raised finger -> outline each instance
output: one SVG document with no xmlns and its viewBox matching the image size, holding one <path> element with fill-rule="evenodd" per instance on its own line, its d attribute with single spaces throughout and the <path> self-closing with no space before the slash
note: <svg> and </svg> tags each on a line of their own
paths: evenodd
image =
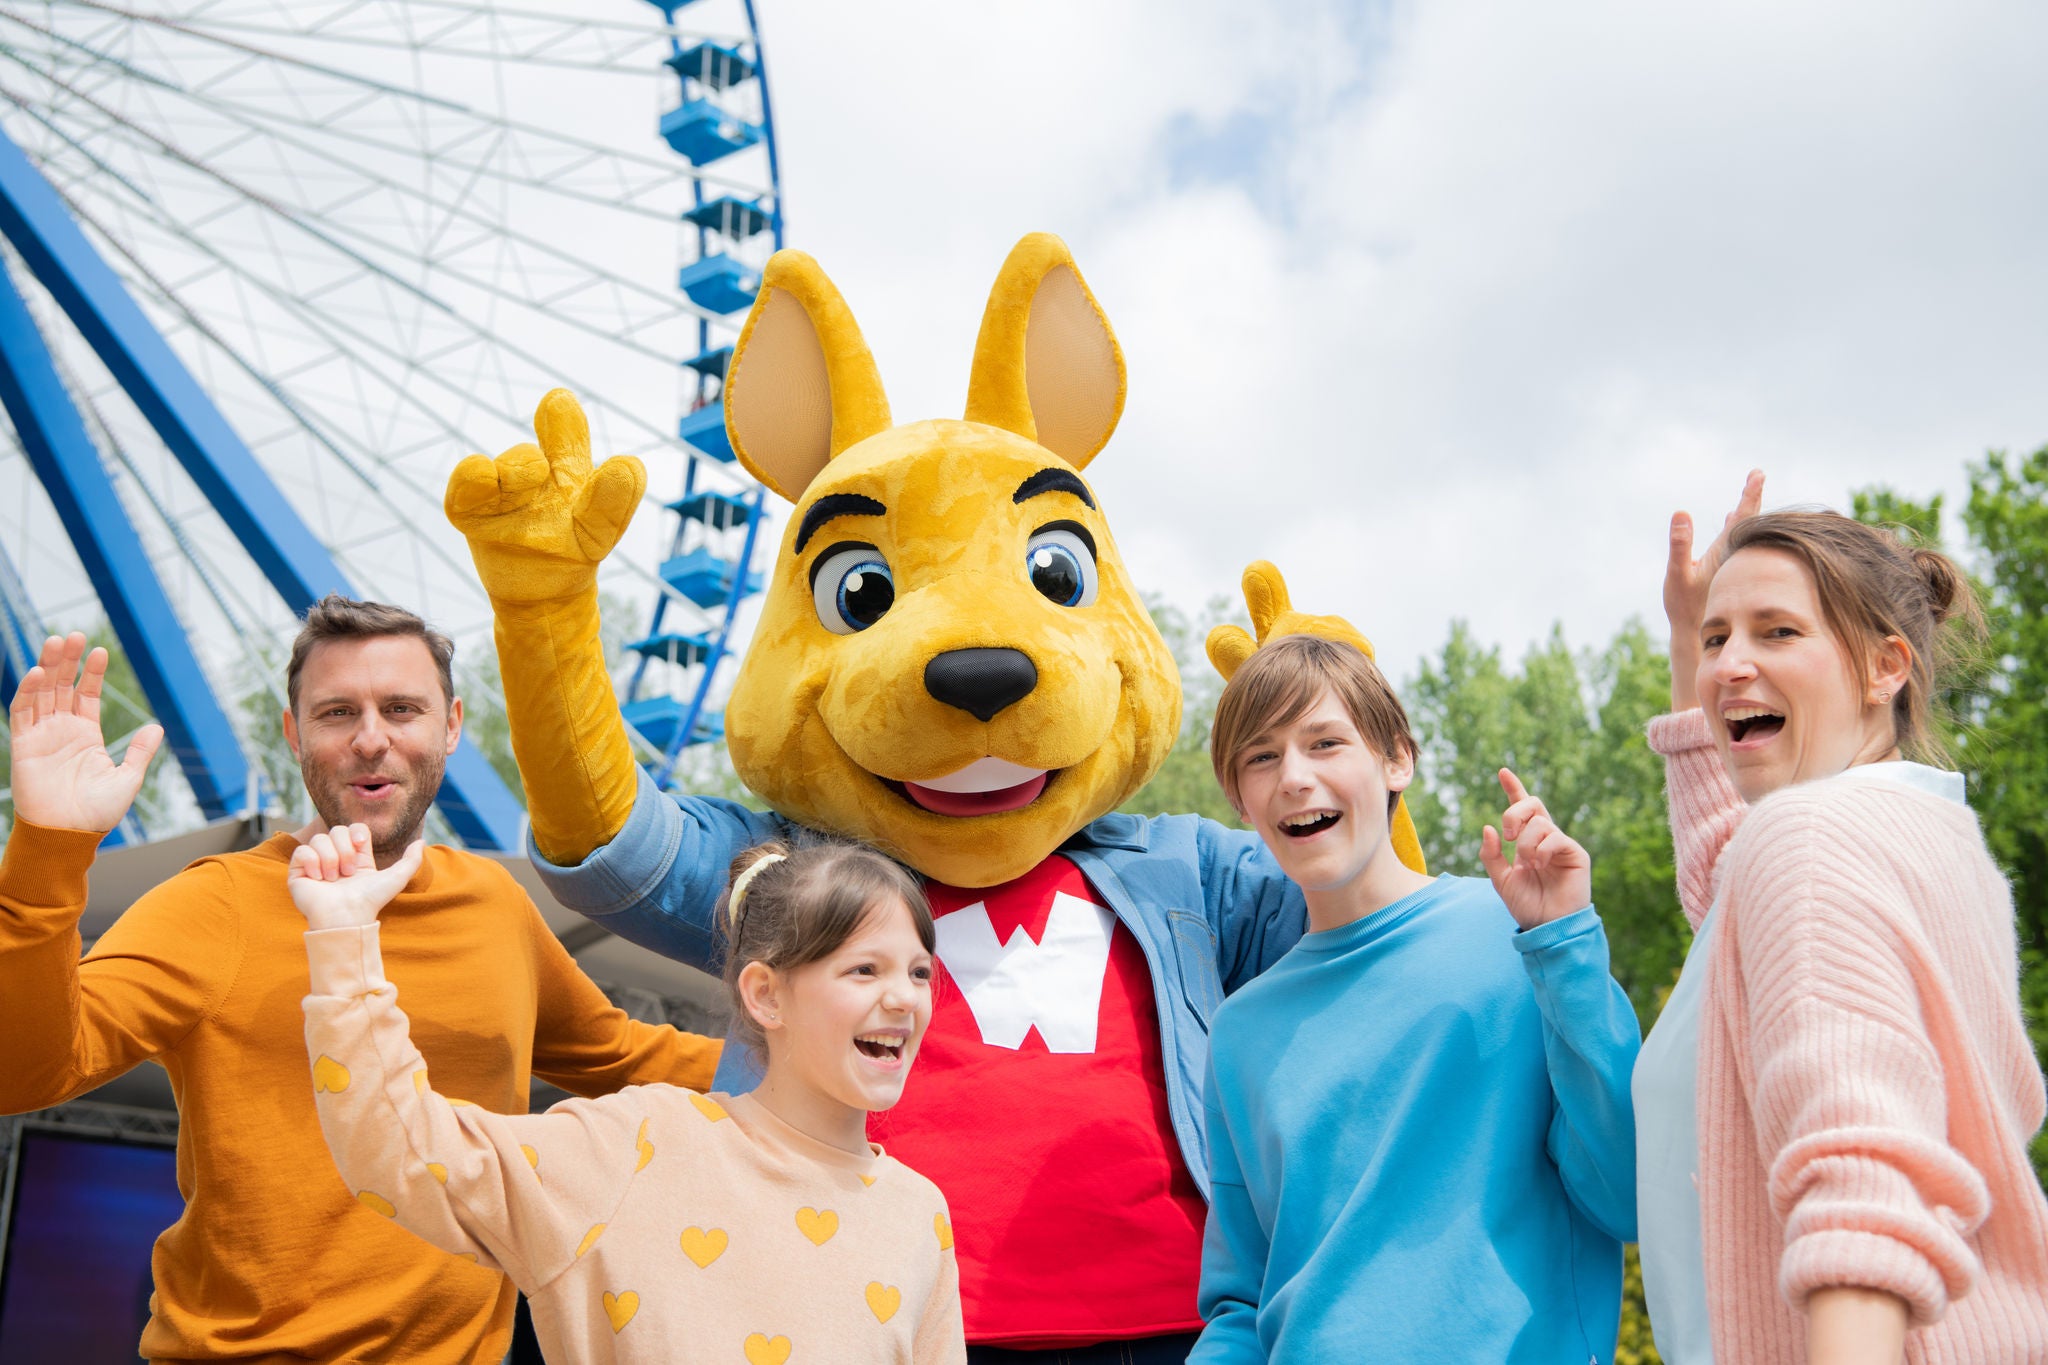
<svg viewBox="0 0 2048 1365">
<path fill-rule="evenodd" d="M 336 825 L 330 831 L 330 837 L 337 854 L 339 873 L 345 876 L 354 869 L 356 850 L 352 826 Z"/>
<path fill-rule="evenodd" d="M 1526 837 L 1526 831 L 1531 822 L 1540 818 L 1548 818 L 1547 809 L 1539 798 L 1526 796 L 1521 800 L 1514 803 L 1503 813 L 1501 825 L 1504 835 L 1509 839 L 1518 842 Z"/>
<path fill-rule="evenodd" d="M 36 719 L 38 699 L 47 686 L 47 675 L 39 664 L 31 667 L 24 677 L 13 698 L 10 707 L 10 718 L 12 733 L 18 739 Z"/>
<path fill-rule="evenodd" d="M 375 865 L 375 857 L 371 832 L 366 824 L 358 822 L 349 826 L 348 833 L 354 846 L 355 854 L 354 868 L 359 871 L 373 870 Z"/>
<path fill-rule="evenodd" d="M 1503 767 L 1497 771 L 1497 778 L 1505 794 L 1512 804 L 1527 799 L 1529 795 L 1518 776 L 1510 769 Z"/>
<path fill-rule="evenodd" d="M 535 413 L 534 427 L 552 475 L 559 479 L 566 476 L 569 482 L 580 484 L 591 468 L 589 431 L 587 418 L 573 394 L 565 388 L 557 388 L 544 395 Z"/>
<path fill-rule="evenodd" d="M 102 690 L 109 661 L 105 648 L 94 648 L 85 656 L 83 672 L 77 690 L 74 706 L 75 712 L 86 719 L 96 722 L 100 719 Z"/>
<path fill-rule="evenodd" d="M 81 632 L 72 632 L 64 638 L 53 675 L 54 685 L 54 707 L 59 714 L 72 712 L 81 661 L 86 653 L 86 638 Z"/>
<path fill-rule="evenodd" d="M 339 874 L 339 856 L 333 840 L 327 832 L 313 834 L 304 847 L 310 848 L 316 858 L 319 878 L 324 881 L 335 881 Z"/>
<path fill-rule="evenodd" d="M 1482 829 L 1480 854 L 1482 865 L 1497 885 L 1510 867 L 1503 854 L 1501 836 L 1493 826 L 1489 825 Z"/>
<path fill-rule="evenodd" d="M 632 456 L 615 456 L 603 463 L 577 494 L 572 505 L 572 520 L 579 548 L 586 558 L 597 561 L 608 554 L 617 542 L 637 509 L 646 484 L 645 466 Z"/>
<path fill-rule="evenodd" d="M 1757 514 L 1760 510 L 1765 477 L 1762 469 L 1752 469 L 1747 474 L 1743 489 L 1731 519 L 1731 523 Z"/>
<path fill-rule="evenodd" d="M 1669 548 L 1667 566 L 1667 582 L 1684 583 L 1691 572 L 1693 561 L 1693 522 L 1688 512 L 1678 511 L 1672 515 L 1669 532 Z"/>
<path fill-rule="evenodd" d="M 123 776 L 132 780 L 132 790 L 138 790 L 148 767 L 162 741 L 164 730 L 160 725 L 152 723 L 140 728 L 131 738 L 119 769 Z"/>
</svg>

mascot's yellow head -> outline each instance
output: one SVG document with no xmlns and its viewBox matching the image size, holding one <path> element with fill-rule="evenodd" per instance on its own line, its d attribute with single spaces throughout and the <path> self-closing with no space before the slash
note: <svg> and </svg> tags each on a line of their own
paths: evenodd
<svg viewBox="0 0 2048 1365">
<path fill-rule="evenodd" d="M 727 372 L 727 431 L 744 467 L 794 505 L 772 571 L 760 621 L 726 711 L 728 746 L 740 778 L 785 816 L 882 847 L 929 877 L 960 886 L 989 886 L 1019 876 L 1151 778 L 1177 734 L 1181 696 L 1175 664 L 1120 563 L 1104 512 L 1081 473 L 1112 435 L 1125 399 L 1124 361 L 1106 318 L 1059 239 L 1039 233 L 1020 241 L 1000 270 L 977 340 L 964 419 L 893 425 L 875 363 L 842 297 L 811 257 L 787 250 L 773 256 Z"/>
</svg>

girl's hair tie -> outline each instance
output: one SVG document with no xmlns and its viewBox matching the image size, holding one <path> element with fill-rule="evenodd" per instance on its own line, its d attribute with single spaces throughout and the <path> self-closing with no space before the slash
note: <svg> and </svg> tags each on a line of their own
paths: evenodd
<svg viewBox="0 0 2048 1365">
<path fill-rule="evenodd" d="M 769 853 L 756 860 L 735 878 L 728 901 L 728 918 L 733 942 L 736 947 L 740 939 L 739 928 L 743 898 L 756 877 L 770 865 L 783 861 L 786 855 L 779 853 Z"/>
</svg>

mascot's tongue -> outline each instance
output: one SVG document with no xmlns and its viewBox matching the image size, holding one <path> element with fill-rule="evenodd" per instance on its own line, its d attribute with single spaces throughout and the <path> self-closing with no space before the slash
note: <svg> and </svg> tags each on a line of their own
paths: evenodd
<svg viewBox="0 0 2048 1365">
<path fill-rule="evenodd" d="M 956 792 L 942 791 L 908 782 L 903 785 L 913 801 L 928 811 L 947 816 L 971 816 L 1003 812 L 1020 808 L 1035 800 L 1045 786 L 1048 774 L 1043 773 L 1017 786 L 987 792 Z"/>
<path fill-rule="evenodd" d="M 905 781 L 902 785 L 914 803 L 931 812 L 947 816 L 962 817 L 998 813 L 1021 808 L 1036 799 L 1046 784 L 1048 773 L 990 757 L 982 759 L 955 773 L 923 783 Z"/>
</svg>

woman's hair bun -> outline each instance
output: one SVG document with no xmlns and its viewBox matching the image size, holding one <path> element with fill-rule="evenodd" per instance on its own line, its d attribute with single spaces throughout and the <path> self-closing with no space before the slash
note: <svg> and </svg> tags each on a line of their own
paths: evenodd
<svg viewBox="0 0 2048 1365">
<path fill-rule="evenodd" d="M 1911 551 L 1912 560 L 1925 585 L 1932 614 L 1937 624 L 1946 621 L 1958 614 L 1959 605 L 1972 595 L 1974 589 L 1956 563 L 1943 553 L 1926 547 L 1917 547 Z"/>
</svg>

